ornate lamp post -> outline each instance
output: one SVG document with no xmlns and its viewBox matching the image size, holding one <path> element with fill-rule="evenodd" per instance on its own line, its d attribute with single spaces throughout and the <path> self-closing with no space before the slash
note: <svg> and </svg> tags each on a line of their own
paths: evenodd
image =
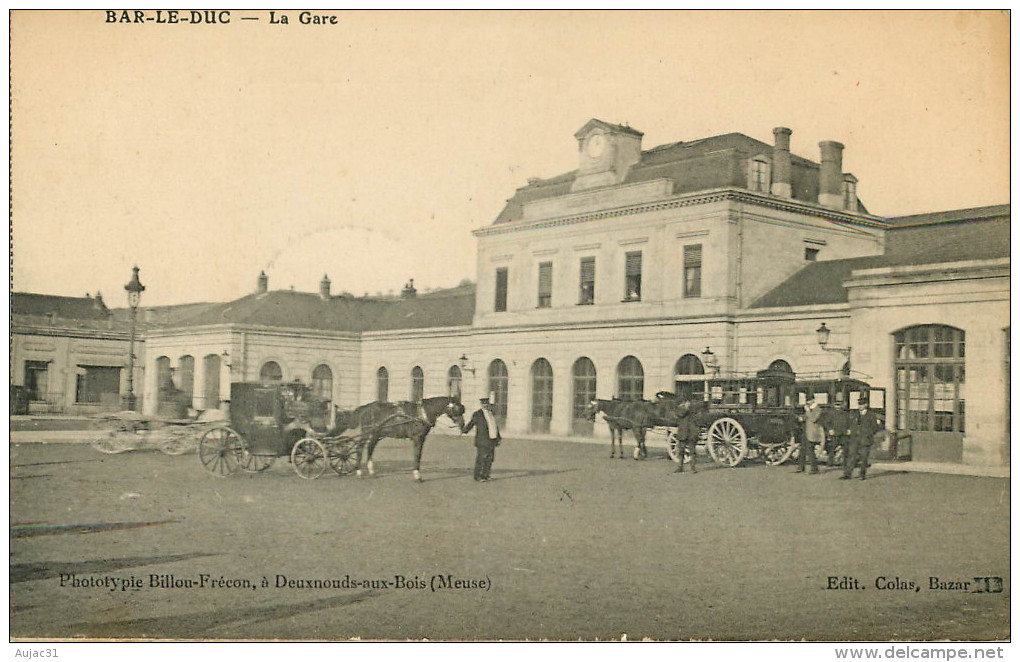
<svg viewBox="0 0 1020 662">
<path fill-rule="evenodd" d="M 719 373 L 720 367 L 718 360 L 715 354 L 711 351 L 710 347 L 706 347 L 702 353 L 703 361 L 703 365 L 710 370 L 713 377 Z"/>
<path fill-rule="evenodd" d="M 817 341 L 822 350 L 832 352 L 839 353 L 846 357 L 848 363 L 852 352 L 850 347 L 828 347 L 828 343 L 831 331 L 828 327 L 827 329 L 825 322 L 822 322 L 820 327 L 816 329 Z"/>
<path fill-rule="evenodd" d="M 135 354 L 134 350 L 135 342 L 137 309 L 139 305 L 141 293 L 146 289 L 139 279 L 139 268 L 134 265 L 132 280 L 124 287 L 128 294 L 128 300 L 131 310 L 131 322 L 127 384 L 127 393 L 124 399 L 124 408 L 133 412 L 136 407 L 136 399 L 133 388 L 133 378 Z"/>
</svg>

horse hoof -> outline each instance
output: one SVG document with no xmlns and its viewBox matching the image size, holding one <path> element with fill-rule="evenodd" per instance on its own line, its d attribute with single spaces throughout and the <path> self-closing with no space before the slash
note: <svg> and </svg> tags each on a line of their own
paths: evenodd
<svg viewBox="0 0 1020 662">
<path fill-rule="evenodd" d="M 362 471 L 363 470 L 359 469 L 357 470 L 356 471 L 356 476 L 358 477 L 362 477 Z"/>
<path fill-rule="evenodd" d="M 423 482 L 420 472 L 418 470 L 414 470 L 413 473 L 413 477 L 416 482 Z"/>
</svg>

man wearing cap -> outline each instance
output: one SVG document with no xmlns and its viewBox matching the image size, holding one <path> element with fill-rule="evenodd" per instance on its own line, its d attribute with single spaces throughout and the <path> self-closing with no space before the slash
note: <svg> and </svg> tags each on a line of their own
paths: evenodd
<svg viewBox="0 0 1020 662">
<path fill-rule="evenodd" d="M 860 467 L 859 479 L 865 480 L 871 448 L 875 435 L 883 429 L 882 421 L 873 410 L 870 410 L 867 398 L 862 396 L 860 402 L 858 412 L 851 422 L 850 431 L 850 444 L 844 459 L 844 469 L 841 479 L 850 479 L 855 466 L 859 463 Z"/>
<path fill-rule="evenodd" d="M 474 470 L 474 481 L 489 482 L 491 468 L 494 458 L 494 451 L 501 441 L 501 435 L 491 407 L 490 398 L 480 398 L 481 407 L 473 413 L 469 421 L 462 429 L 462 433 L 466 434 L 474 427 L 475 431 L 476 460 Z"/>
</svg>

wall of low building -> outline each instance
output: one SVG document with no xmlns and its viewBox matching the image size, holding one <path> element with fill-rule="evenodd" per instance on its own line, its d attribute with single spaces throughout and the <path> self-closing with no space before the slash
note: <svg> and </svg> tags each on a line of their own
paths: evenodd
<svg viewBox="0 0 1020 662">
<path fill-rule="evenodd" d="M 876 380 L 889 386 L 890 406 L 894 400 L 895 358 L 894 333 L 909 327 L 933 324 L 954 327 L 965 332 L 965 367 L 966 425 L 963 443 L 963 464 L 988 466 L 1009 466 L 1009 433 L 1007 429 L 1006 336 L 1010 324 L 1008 259 L 964 266 L 944 265 L 856 272 L 848 283 L 851 296 L 853 357 L 855 366 L 876 376 Z"/>
<path fill-rule="evenodd" d="M 851 324 L 849 306 L 845 304 L 823 306 L 764 309 L 743 313 L 735 323 L 734 362 L 740 372 L 755 372 L 766 368 L 775 360 L 785 360 L 800 378 L 833 378 L 839 375 L 848 357 L 838 352 L 823 350 L 818 343 L 816 330 L 824 322 L 831 331 L 828 348 L 850 348 Z M 858 366 L 853 365 L 855 376 L 868 382 L 871 376 L 856 370 Z"/>
<path fill-rule="evenodd" d="M 83 334 L 66 335 L 57 330 L 13 330 L 11 340 L 11 384 L 24 385 L 26 361 L 43 361 L 48 363 L 46 392 L 43 398 L 30 402 L 30 412 L 81 415 L 88 415 L 108 411 L 116 411 L 123 408 L 122 399 L 127 392 L 127 376 L 129 340 L 117 338 L 105 338 L 100 334 L 89 335 Z M 77 378 L 81 366 L 113 367 L 120 368 L 120 393 L 108 395 L 102 402 L 88 403 L 77 402 Z M 136 361 L 133 390 L 140 396 L 144 372 L 144 342 L 135 342 Z"/>
</svg>

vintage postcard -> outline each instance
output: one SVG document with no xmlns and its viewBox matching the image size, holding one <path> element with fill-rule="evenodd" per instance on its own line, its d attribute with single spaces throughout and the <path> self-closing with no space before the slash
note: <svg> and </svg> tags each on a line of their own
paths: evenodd
<svg viewBox="0 0 1020 662">
<path fill-rule="evenodd" d="M 124 9 L 10 12 L 10 634 L 17 656 L 46 657 L 75 641 L 491 641 L 822 642 L 839 657 L 1001 656 L 1011 636 L 1009 14 L 995 11 L 863 12 L 397 11 Z"/>
</svg>

